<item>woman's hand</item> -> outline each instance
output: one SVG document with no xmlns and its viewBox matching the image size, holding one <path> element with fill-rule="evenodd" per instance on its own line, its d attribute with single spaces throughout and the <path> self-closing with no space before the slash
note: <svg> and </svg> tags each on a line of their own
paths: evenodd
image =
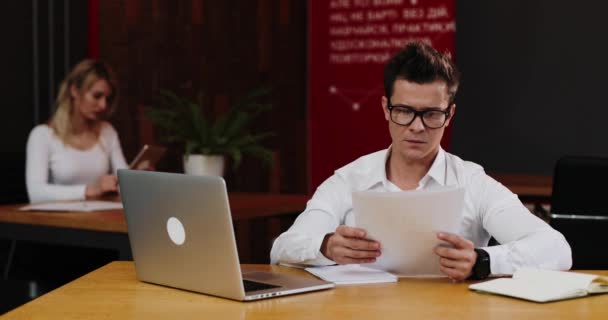
<svg viewBox="0 0 608 320">
<path fill-rule="evenodd" d="M 104 175 L 99 178 L 95 183 L 87 185 L 85 195 L 87 199 L 96 198 L 110 192 L 117 192 L 118 188 L 118 180 L 117 176 L 113 175 Z"/>
</svg>

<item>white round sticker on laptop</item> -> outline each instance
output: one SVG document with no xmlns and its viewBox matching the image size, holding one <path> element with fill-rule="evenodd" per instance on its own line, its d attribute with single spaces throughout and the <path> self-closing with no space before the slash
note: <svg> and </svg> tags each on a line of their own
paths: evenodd
<svg viewBox="0 0 608 320">
<path fill-rule="evenodd" d="M 172 217 L 168 219 L 167 224 L 167 232 L 172 242 L 178 245 L 182 245 L 185 241 L 185 230 L 182 224 L 177 218 L 173 217 Z"/>
</svg>

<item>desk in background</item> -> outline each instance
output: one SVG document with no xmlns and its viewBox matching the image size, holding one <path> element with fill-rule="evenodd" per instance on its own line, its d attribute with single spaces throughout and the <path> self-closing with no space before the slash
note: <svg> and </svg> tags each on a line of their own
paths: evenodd
<svg viewBox="0 0 608 320">
<path fill-rule="evenodd" d="M 123 210 L 115 210 L 91 212 L 34 212 L 17 210 L 24 205 L 1 205 L 0 210 L 0 235 L 8 238 L 49 243 L 100 248 L 118 250 L 120 260 L 131 260 L 131 253 L 127 231 L 127 227 Z M 270 194 L 264 193 L 230 193 L 229 198 L 233 220 L 235 224 L 240 257 L 242 261 L 267 261 L 272 238 L 277 236 L 297 215 L 304 210 L 308 196 L 304 195 Z M 250 232 L 253 227 L 263 228 L 261 236 L 258 232 Z"/>
<path fill-rule="evenodd" d="M 238 302 L 191 292 L 154 285 L 137 281 L 133 262 L 113 262 L 6 314 L 3 319 L 25 319 L 42 317 L 46 319 L 282 319 L 443 319 L 535 319 L 608 319 L 608 294 L 545 304 L 541 304 L 499 296 L 475 293 L 467 289 L 469 282 L 454 283 L 447 279 L 402 279 L 396 283 L 350 286 L 342 286 L 335 289 L 251 302 Z M 307 274 L 302 270 L 276 266 L 259 265 L 259 269 L 290 273 Z M 597 274 L 608 275 L 608 271 L 592 271 Z"/>
<path fill-rule="evenodd" d="M 522 174 L 513 174 L 487 173 L 492 177 L 512 191 L 514 193 L 518 195 L 522 202 L 549 202 L 551 197 L 553 178 L 549 176 Z"/>
<path fill-rule="evenodd" d="M 530 211 L 547 222 L 549 221 L 550 204 L 552 193 L 553 178 L 551 176 L 547 176 L 523 174 L 510 174 L 488 173 L 489 175 L 502 184 L 514 193 L 518 195 L 519 198 Z"/>
</svg>

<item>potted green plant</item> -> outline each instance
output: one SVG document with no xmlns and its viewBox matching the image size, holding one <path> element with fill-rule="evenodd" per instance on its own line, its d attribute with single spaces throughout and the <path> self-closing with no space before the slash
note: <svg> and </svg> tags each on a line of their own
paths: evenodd
<svg viewBox="0 0 608 320">
<path fill-rule="evenodd" d="M 149 108 L 147 115 L 150 120 L 159 128 L 163 139 L 169 143 L 177 143 L 184 146 L 184 155 L 183 160 L 185 173 L 199 175 L 223 175 L 226 157 L 231 157 L 234 169 L 238 167 L 244 155 L 249 155 L 260 159 L 269 164 L 272 162 L 272 152 L 260 143 L 272 135 L 268 132 L 253 134 L 250 130 L 251 125 L 259 114 L 270 110 L 271 104 L 259 102 L 269 92 L 265 89 L 257 89 L 235 104 L 231 106 L 227 112 L 217 116 L 208 115 L 203 111 L 202 94 L 197 101 L 179 96 L 168 90 L 161 91 L 160 105 Z"/>
</svg>

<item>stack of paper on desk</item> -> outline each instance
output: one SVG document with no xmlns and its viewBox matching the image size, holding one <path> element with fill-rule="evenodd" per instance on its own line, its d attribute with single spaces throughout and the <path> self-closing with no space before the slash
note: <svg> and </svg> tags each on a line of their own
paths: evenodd
<svg viewBox="0 0 608 320">
<path fill-rule="evenodd" d="M 503 278 L 470 285 L 469 288 L 477 291 L 491 293 L 539 302 L 546 302 L 581 297 L 589 294 L 602 293 L 608 293 L 608 277 L 603 277 L 596 275 L 568 272 L 543 270 L 528 268 L 521 268 L 515 272 L 512 278 Z"/>
<path fill-rule="evenodd" d="M 395 282 L 399 279 L 392 274 L 382 271 L 369 268 L 354 264 L 349 265 L 341 265 L 318 267 L 311 267 L 304 269 L 308 272 L 326 281 L 332 282 L 337 285 L 358 284 L 378 283 L 391 282 Z"/>
<path fill-rule="evenodd" d="M 74 211 L 85 212 L 107 210 L 123 209 L 122 203 L 118 202 L 102 201 L 76 201 L 74 202 L 56 202 L 33 204 L 25 206 L 20 208 L 21 211 Z"/>
</svg>

